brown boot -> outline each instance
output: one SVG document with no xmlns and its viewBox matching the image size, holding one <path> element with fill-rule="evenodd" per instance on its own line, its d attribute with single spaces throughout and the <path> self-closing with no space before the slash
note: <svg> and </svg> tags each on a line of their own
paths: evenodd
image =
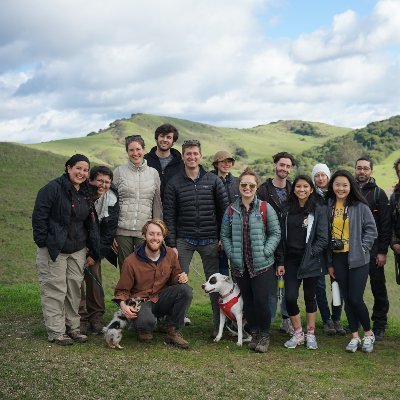
<svg viewBox="0 0 400 400">
<path fill-rule="evenodd" d="M 141 330 L 138 333 L 138 338 L 140 342 L 145 343 L 151 343 L 151 342 L 153 339 L 153 333 L 149 331 L 145 331 Z"/>
<path fill-rule="evenodd" d="M 189 347 L 189 343 L 184 339 L 179 331 L 173 326 L 169 326 L 168 328 L 167 326 L 167 331 L 166 342 L 170 344 L 174 345 L 180 348 L 186 349 Z"/>
</svg>

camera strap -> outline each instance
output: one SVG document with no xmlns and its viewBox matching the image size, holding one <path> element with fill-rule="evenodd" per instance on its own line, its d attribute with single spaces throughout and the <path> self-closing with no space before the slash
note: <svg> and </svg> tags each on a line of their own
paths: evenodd
<svg viewBox="0 0 400 400">
<path fill-rule="evenodd" d="M 348 206 L 345 206 L 343 216 L 343 223 L 341 231 L 340 240 L 342 240 L 343 236 L 344 229 L 346 220 L 348 216 Z M 332 205 L 331 212 L 331 230 L 332 232 L 333 223 L 335 215 L 336 203 L 336 202 Z"/>
</svg>

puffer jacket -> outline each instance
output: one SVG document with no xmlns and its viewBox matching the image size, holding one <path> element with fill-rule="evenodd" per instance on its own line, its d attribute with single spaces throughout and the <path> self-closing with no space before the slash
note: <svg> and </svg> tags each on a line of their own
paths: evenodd
<svg viewBox="0 0 400 400">
<path fill-rule="evenodd" d="M 118 223 L 117 235 L 141 237 L 141 230 L 143 226 L 149 219 L 156 218 L 162 219 L 162 209 L 160 193 L 160 179 L 158 173 L 155 169 L 148 166 L 145 159 L 140 167 L 135 166 L 129 159 L 128 163 L 115 168 L 113 182 L 118 191 L 120 208 Z"/>
<path fill-rule="evenodd" d="M 77 192 L 68 178 L 67 173 L 51 181 L 38 191 L 32 216 L 33 237 L 36 244 L 39 248 L 47 247 L 51 259 L 55 261 L 63 249 L 69 236 L 69 246 L 73 252 L 80 250 L 86 246 L 92 249 L 92 257 L 97 261 L 100 257 L 100 239 L 99 228 L 97 223 L 94 209 L 90 207 L 86 198 L 81 189 Z M 88 215 L 82 224 L 77 224 L 76 227 L 71 226 L 72 221 L 77 219 L 79 215 Z M 75 218 L 72 218 L 72 209 L 74 206 Z"/>
<path fill-rule="evenodd" d="M 280 241 L 281 233 L 280 225 L 278 217 L 273 207 L 267 203 L 267 226 L 266 228 L 260 210 L 260 200 L 256 197 L 249 217 L 251 246 L 252 247 L 253 269 L 256 273 L 267 269 L 274 264 L 274 253 Z M 222 220 L 221 233 L 221 240 L 225 251 L 231 262 L 231 268 L 236 270 L 242 275 L 244 271 L 243 250 L 243 223 L 241 207 L 241 200 L 237 199 L 231 207 L 231 210 L 227 209 Z"/>
<path fill-rule="evenodd" d="M 225 179 L 221 177 L 220 178 L 223 183 L 227 193 L 228 199 L 229 204 L 230 204 L 234 203 L 235 199 L 236 201 L 240 195 L 239 188 L 239 178 L 234 176 L 230 173 L 229 172 Z M 218 177 L 218 172 L 214 170 L 210 172 L 215 173 Z"/>
<path fill-rule="evenodd" d="M 210 172 L 207 172 L 200 166 L 200 176 L 198 181 L 196 182 L 187 176 L 184 169 L 168 182 L 166 189 L 164 199 L 164 219 L 170 232 L 166 239 L 167 246 L 176 247 L 176 242 L 177 238 L 206 239 L 213 239 L 218 240 L 222 218 L 228 204 L 227 195 L 223 184 L 219 177 Z"/>
</svg>

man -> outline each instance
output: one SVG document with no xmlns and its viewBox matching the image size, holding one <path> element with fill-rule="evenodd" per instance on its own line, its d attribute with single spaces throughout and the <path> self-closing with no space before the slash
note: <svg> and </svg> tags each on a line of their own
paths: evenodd
<svg viewBox="0 0 400 400">
<path fill-rule="evenodd" d="M 133 322 L 133 327 L 138 331 L 139 341 L 147 343 L 153 340 L 153 332 L 157 323 L 157 318 L 166 317 L 167 323 L 166 332 L 167 330 L 166 342 L 181 348 L 188 348 L 189 344 L 182 336 L 179 330 L 184 324 L 185 311 L 190 304 L 192 297 L 192 288 L 186 284 L 188 280 L 187 274 L 181 270 L 176 253 L 170 248 L 165 246 L 163 242 L 167 233 L 167 228 L 163 221 L 156 219 L 148 221 L 143 227 L 142 232 L 145 242 L 141 245 L 136 247 L 134 252 L 127 257 L 123 264 L 120 279 L 116 286 L 113 300 L 119 305 L 123 314 Z M 142 299 L 141 309 L 137 312 L 136 307 L 127 305 L 124 301 L 131 298 Z"/>
<path fill-rule="evenodd" d="M 390 198 L 390 202 L 392 215 L 392 234 L 391 247 L 394 252 L 396 268 L 396 282 L 400 285 L 400 274 L 398 270 L 400 265 L 400 158 L 395 161 L 394 166 L 395 171 L 398 179 L 398 183 L 395 186 L 392 194 Z"/>
<path fill-rule="evenodd" d="M 100 254 L 101 258 L 107 258 L 112 264 L 117 265 L 116 254 L 112 248 L 115 234 L 117 229 L 119 209 L 118 194 L 116 188 L 112 185 L 113 173 L 107 166 L 95 166 L 90 170 L 89 183 L 94 191 L 93 197 L 96 199 L 94 203 L 100 227 Z M 103 324 L 102 320 L 105 312 L 104 293 L 102 286 L 101 264 L 100 260 L 96 262 L 93 259 L 89 250 L 85 265 L 85 271 L 84 282 L 81 289 L 81 302 L 79 312 L 81 319 L 81 332 L 86 333 L 90 328 L 93 333 L 98 334 L 102 333 Z"/>
<path fill-rule="evenodd" d="M 180 171 L 183 167 L 182 159 L 180 152 L 172 147 L 179 137 L 179 132 L 173 125 L 167 124 L 163 124 L 156 129 L 155 134 L 156 146 L 151 149 L 152 150 L 143 157 L 147 160 L 148 166 L 155 168 L 159 174 L 161 182 L 160 193 L 161 191 L 161 198 L 163 201 L 165 188 L 168 181 Z"/>
<path fill-rule="evenodd" d="M 182 152 L 184 167 L 166 186 L 164 198 L 164 219 L 170 232 L 166 239 L 167 244 L 175 250 L 179 257 L 179 261 L 183 271 L 189 274 L 189 266 L 195 251 L 199 253 L 202 260 L 206 280 L 213 274 L 218 272 L 218 247 L 221 221 L 228 204 L 227 195 L 222 181 L 213 173 L 207 172 L 199 165 L 202 158 L 200 141 L 196 140 L 188 140 L 183 143 Z M 216 301 L 219 294 L 210 294 L 214 318 L 214 330 L 217 331 L 219 326 L 219 309 Z"/>
<path fill-rule="evenodd" d="M 339 334 L 340 335 L 345 335 L 346 331 L 341 325 L 340 321 L 341 317 L 342 305 L 338 306 L 332 306 L 332 314 L 330 311 L 326 294 L 326 286 L 325 273 L 318 278 L 316 289 L 316 297 L 318 308 L 320 312 L 323 323 L 323 332 L 329 335 Z M 328 187 L 331 174 L 327 164 L 318 163 L 313 167 L 311 175 L 315 185 L 319 201 L 323 204 L 325 204 L 325 197 Z"/>
<path fill-rule="evenodd" d="M 295 162 L 294 158 L 290 153 L 284 152 L 279 152 L 273 156 L 274 168 L 274 178 L 269 178 L 258 188 L 257 195 L 260 199 L 268 202 L 273 207 L 277 214 L 282 228 L 283 228 L 283 218 L 287 205 L 287 201 L 291 188 L 291 183 L 287 178 L 290 173 L 293 166 L 295 166 Z M 282 296 L 281 313 L 282 321 L 280 329 L 282 331 L 290 334 L 294 331 L 287 313 L 284 298 Z M 277 296 L 269 299 L 272 319 L 275 317 L 277 308 Z"/>
<path fill-rule="evenodd" d="M 387 322 L 387 317 L 389 306 L 384 269 L 386 262 L 386 257 L 391 238 L 391 211 L 389 202 L 385 191 L 380 188 L 376 185 L 375 179 L 371 177 L 373 170 L 373 163 L 371 159 L 367 157 L 361 157 L 356 161 L 355 170 L 355 177 L 368 204 L 374 217 L 378 233 L 378 237 L 375 241 L 370 253 L 370 265 L 369 270 L 370 284 L 374 299 L 373 312 L 371 318 L 373 322 L 373 329 L 376 340 L 383 340 Z"/>
<path fill-rule="evenodd" d="M 228 203 L 231 204 L 238 198 L 239 194 L 239 179 L 231 174 L 231 170 L 235 162 L 233 155 L 229 152 L 225 151 L 218 151 L 214 156 L 213 163 L 214 171 L 211 171 L 217 175 L 218 175 L 225 187 L 228 197 Z M 222 247 L 219 250 L 219 272 L 224 275 L 229 275 L 229 264 L 228 259 Z"/>
</svg>

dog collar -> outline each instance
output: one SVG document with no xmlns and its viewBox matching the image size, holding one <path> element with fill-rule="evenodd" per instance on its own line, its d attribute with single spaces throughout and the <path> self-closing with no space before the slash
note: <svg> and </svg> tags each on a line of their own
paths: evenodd
<svg viewBox="0 0 400 400">
<path fill-rule="evenodd" d="M 233 285 L 231 289 L 228 293 L 224 295 L 220 295 L 220 299 L 223 299 L 227 297 L 233 293 L 236 285 L 234 282 Z"/>
</svg>

